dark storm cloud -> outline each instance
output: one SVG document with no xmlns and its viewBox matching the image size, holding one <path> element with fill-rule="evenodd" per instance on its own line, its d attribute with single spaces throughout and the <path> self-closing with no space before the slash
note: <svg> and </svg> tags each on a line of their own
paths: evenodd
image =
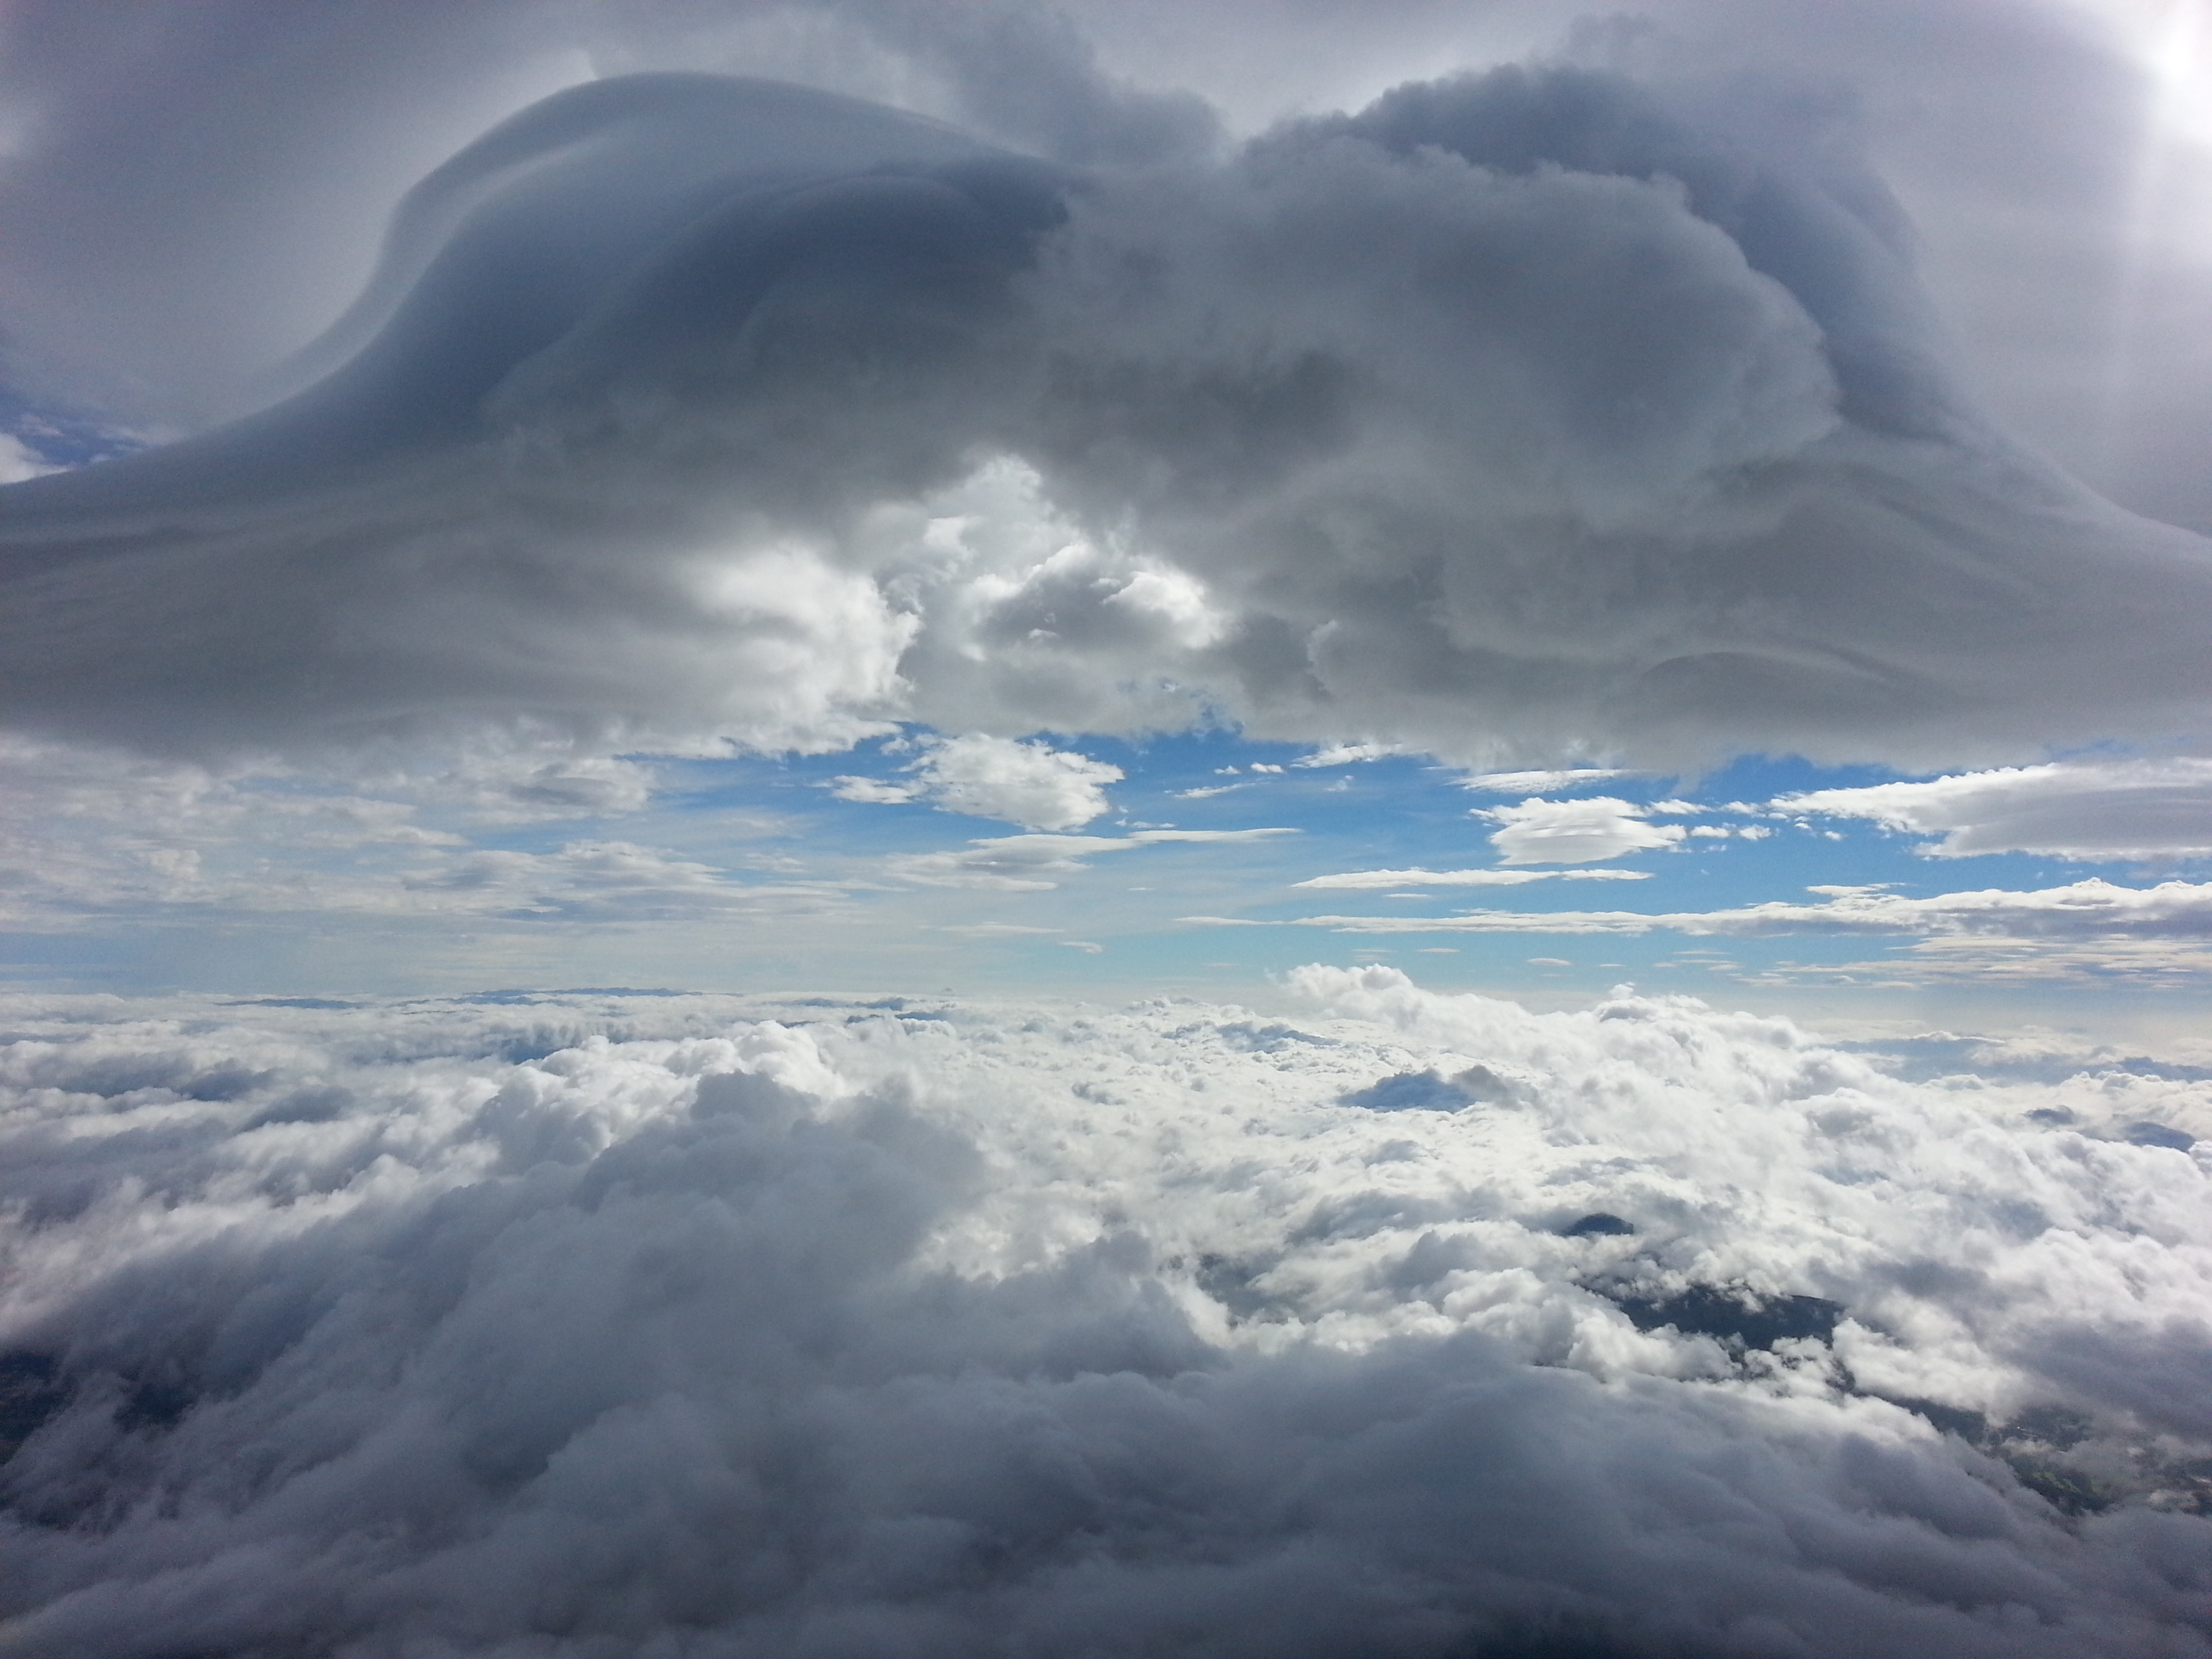
<svg viewBox="0 0 2212 1659">
<path fill-rule="evenodd" d="M 66 735 L 209 749 L 525 718 L 634 745 L 836 744 L 886 716 L 977 729 L 1133 729 L 1225 709 L 1257 736 L 1382 738 L 1471 759 L 1589 745 L 1674 764 L 1754 747 L 1911 764 L 2029 756 L 2047 744 L 2202 726 L 2212 566 L 2199 538 L 2117 511 L 1996 433 L 1960 386 L 1911 266 L 1905 221 L 1849 137 L 1750 78 L 1714 85 L 1553 64 L 1405 86 L 1358 114 L 1292 122 L 1213 161 L 1194 106 L 1115 89 L 1072 35 L 1006 9 L 942 29 L 898 7 L 837 13 L 981 85 L 1035 66 L 1036 110 L 974 113 L 1062 159 L 1040 162 L 915 116 L 773 83 L 661 76 L 576 88 L 514 119 L 431 175 L 402 208 L 385 270 L 331 339 L 359 351 L 290 403 L 147 456 L 8 488 L 9 710 L 19 723 Z"/>
<path fill-rule="evenodd" d="M 728 998 L 324 1006 L 19 1005 L 1 1058 L 12 1273 L 0 1310 L 8 1426 L 0 1643 L 27 1659 L 246 1653 L 767 1656 L 1188 1655 L 1194 1659 L 1462 1659 L 1466 1655 L 2106 1656 L 2205 1654 L 2205 1519 L 2185 1512 L 2204 1415 L 2162 1390 L 2201 1381 L 2202 1172 L 2185 1153 L 2039 1125 L 2017 1111 L 2097 1091 L 2024 1088 L 2003 1109 L 1892 1078 L 1779 1022 L 1628 997 L 1571 1016 L 1420 993 L 1395 973 L 1308 970 L 1302 981 L 1337 1019 L 1260 1027 L 1240 1009 L 932 1006 L 913 1018 L 825 1000 L 765 1024 Z M 1762 1334 L 1713 1283 L 1825 1293 L 1805 1331 Z M 1392 1085 L 1444 1109 L 1370 1109 Z"/>
<path fill-rule="evenodd" d="M 237 408 L 251 381 L 336 313 L 375 247 L 382 216 L 407 185 L 513 106 L 562 82 L 540 60 L 548 46 L 520 9 L 397 0 L 384 5 L 272 9 L 244 0 L 176 7 L 137 0 L 91 9 L 60 0 L 13 0 L 0 10 L 0 97 L 8 112 L 0 153 L 0 201 L 11 230 L 0 253 L 9 378 L 105 404 L 125 418 L 195 424 Z"/>
</svg>

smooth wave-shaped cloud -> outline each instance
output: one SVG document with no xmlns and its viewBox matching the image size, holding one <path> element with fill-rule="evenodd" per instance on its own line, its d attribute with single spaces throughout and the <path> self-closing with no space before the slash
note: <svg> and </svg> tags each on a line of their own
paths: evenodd
<svg viewBox="0 0 2212 1659">
<path fill-rule="evenodd" d="M 834 747 L 890 717 L 959 729 L 1135 731 L 1231 714 L 1256 736 L 1391 740 L 1468 758 L 1595 745 L 1664 763 L 1756 748 L 1918 765 L 2020 756 L 2064 740 L 2197 729 L 2212 686 L 2212 563 L 2200 538 L 2112 509 L 1989 429 L 1949 374 L 1887 198 L 1863 167 L 1770 160 L 1618 76 L 1518 69 L 1400 89 L 1359 114 L 1289 124 L 1214 161 L 1048 167 L 906 113 L 772 82 L 653 74 L 574 88 L 513 118 L 432 174 L 400 210 L 385 268 L 321 350 L 337 365 L 307 392 L 223 430 L 0 491 L 7 592 L 0 696 L 16 724 L 62 734 L 207 750 L 522 720 L 635 747 Z"/>
</svg>

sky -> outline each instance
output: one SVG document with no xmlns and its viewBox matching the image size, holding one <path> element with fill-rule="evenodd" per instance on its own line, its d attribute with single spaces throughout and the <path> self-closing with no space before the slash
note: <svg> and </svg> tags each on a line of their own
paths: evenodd
<svg viewBox="0 0 2212 1659">
<path fill-rule="evenodd" d="M 386 0 L 0 5 L 0 1536 L 34 1566 L 0 1602 L 0 1634 L 22 1653 L 1066 1654 L 1386 1654 L 2205 1653 L 2212 1309 L 2199 1138 L 2212 1112 L 2212 13 L 2198 0 Z"/>
<path fill-rule="evenodd" d="M 5 424 L 9 978 L 36 989 L 354 992 L 565 984 L 1267 994 L 1286 967 L 1355 954 L 1503 994 L 1710 988 L 1857 1030 L 2035 1022 L 2125 1042 L 2187 1036 L 2200 985 L 2192 878 L 2204 854 L 2206 436 L 2204 47 L 2197 7 L 1688 5 L 1586 16 L 1559 5 L 1031 9 L 643 4 L 330 8 L 263 31 L 235 7 L 137 8 L 123 32 L 35 3 L 9 11 Z M 1536 872 L 1543 881 L 1328 884 L 1381 870 Z M 1594 836 L 1531 855 L 1527 811 L 1586 814 Z M 2121 916 L 2081 882 L 2182 890 Z M 1879 886 L 1887 909 L 1809 890 Z"/>
</svg>

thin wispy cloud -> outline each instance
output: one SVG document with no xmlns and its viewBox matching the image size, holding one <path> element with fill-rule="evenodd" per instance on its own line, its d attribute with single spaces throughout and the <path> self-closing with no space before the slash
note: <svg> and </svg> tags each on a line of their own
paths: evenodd
<svg viewBox="0 0 2212 1659">
<path fill-rule="evenodd" d="M 1438 871 L 1418 868 L 1401 870 L 1375 870 L 1338 873 L 1311 878 L 1292 884 L 1300 889 L 1390 889 L 1401 887 L 1513 885 L 1547 880 L 1638 880 L 1649 878 L 1650 872 L 1622 869 L 1576 870 L 1475 869 Z"/>
<path fill-rule="evenodd" d="M 1869 819 L 1893 830 L 1939 837 L 1919 846 L 1929 856 L 1948 858 L 2024 851 L 2075 860 L 2133 860 L 2149 861 L 2212 857 L 2212 761 L 2192 756 L 2098 762 L 2078 761 L 1848 788 L 1811 791 L 1778 799 L 1773 806 L 1783 812 Z"/>
<path fill-rule="evenodd" d="M 1829 896 L 1814 904 L 1776 902 L 1731 909 L 1652 915 L 1623 911 L 1518 913 L 1483 909 L 1447 917 L 1310 917 L 1310 923 L 1364 932 L 1480 932 L 1641 933 L 1660 928 L 1693 933 L 1964 933 L 2025 937 L 2151 936 L 2184 938 L 2212 937 L 2212 885 L 2169 881 L 2148 889 L 2126 888 L 2095 878 L 2059 888 L 2022 892 L 1993 889 L 1916 898 L 1873 889 L 1815 888 Z"/>
</svg>

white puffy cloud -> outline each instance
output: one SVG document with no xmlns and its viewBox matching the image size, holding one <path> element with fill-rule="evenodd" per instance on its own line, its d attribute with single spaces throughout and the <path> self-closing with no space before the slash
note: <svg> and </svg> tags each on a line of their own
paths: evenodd
<svg viewBox="0 0 2212 1659">
<path fill-rule="evenodd" d="M 2079 860 L 2155 860 L 2212 856 L 2212 760 L 2189 756 L 2110 761 L 2075 761 L 1856 787 L 1805 792 L 1777 799 L 1772 806 L 1781 811 L 1870 819 L 1894 830 L 1942 836 L 1921 849 L 1932 857 L 1962 857 L 2000 852 L 2026 852 Z"/>
<path fill-rule="evenodd" d="M 1505 865 L 1583 863 L 1609 860 L 1641 851 L 1669 848 L 1683 840 L 1686 833 L 1680 825 L 1648 823 L 1649 809 L 1609 796 L 1567 800 L 1527 799 L 1516 806 L 1476 810 L 1475 815 L 1501 826 L 1490 837 Z"/>
<path fill-rule="evenodd" d="M 1179 1001 L 1130 1008 L 592 996 L 319 1006 L 16 998 L 0 1055 L 9 1459 L 0 1470 L 8 1642 L 27 1659 L 264 1650 L 795 1653 L 1245 1651 L 1313 1659 L 1365 1647 L 1421 1659 L 1572 1636 L 1586 1651 L 2161 1659 L 2203 1645 L 2205 1518 L 2204 1167 L 2173 1145 L 2212 1130 L 2206 1085 L 2117 1075 L 1912 1085 L 1780 1021 L 1626 995 L 1569 1014 L 1424 992 L 1392 970 L 1305 969 L 1294 1019 Z"/>
<path fill-rule="evenodd" d="M 1077 828 L 1110 810 L 1103 788 L 1125 775 L 1119 768 L 1037 741 L 1017 741 L 975 732 L 951 738 L 924 738 L 925 753 L 905 768 L 915 779 L 910 786 L 861 777 L 841 777 L 835 781 L 835 792 L 847 799 L 888 805 L 924 799 L 954 812 L 1004 819 L 1036 830 L 1054 831 Z"/>
</svg>

